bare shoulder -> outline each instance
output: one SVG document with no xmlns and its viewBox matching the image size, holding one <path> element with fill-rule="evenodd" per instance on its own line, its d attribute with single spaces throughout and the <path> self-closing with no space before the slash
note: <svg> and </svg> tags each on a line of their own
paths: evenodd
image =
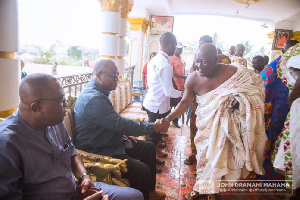
<svg viewBox="0 0 300 200">
<path fill-rule="evenodd" d="M 191 85 L 195 84 L 196 81 L 200 81 L 198 80 L 201 79 L 201 76 L 200 76 L 198 71 L 194 71 L 187 77 L 186 82 L 188 84 L 193 84 Z"/>
<path fill-rule="evenodd" d="M 195 70 L 194 72 L 190 73 L 187 77 L 185 81 L 185 89 L 189 89 L 193 88 L 194 84 L 195 84 L 197 79 L 197 74 Z"/>
<path fill-rule="evenodd" d="M 232 65 L 230 65 L 222 64 L 222 66 L 223 70 L 222 70 L 224 75 L 228 77 L 229 78 L 231 77 L 237 72 L 238 68 Z"/>
</svg>

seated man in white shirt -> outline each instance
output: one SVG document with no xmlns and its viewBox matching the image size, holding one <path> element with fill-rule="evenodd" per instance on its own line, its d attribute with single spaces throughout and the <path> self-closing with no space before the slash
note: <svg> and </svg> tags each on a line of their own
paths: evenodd
<svg viewBox="0 0 300 200">
<path fill-rule="evenodd" d="M 172 33 L 166 31 L 160 38 L 160 44 L 161 48 L 159 53 L 148 63 L 147 72 L 147 80 L 148 90 L 144 100 L 143 105 L 146 110 L 148 117 L 149 122 L 153 122 L 157 119 L 165 118 L 171 111 L 170 102 L 170 98 L 177 98 L 182 96 L 182 91 L 175 90 L 172 83 L 173 72 L 173 68 L 171 62 L 170 56 L 174 55 L 177 43 L 176 38 Z M 151 134 L 147 135 L 146 139 L 156 144 L 161 140 L 161 135 L 156 133 Z"/>
</svg>

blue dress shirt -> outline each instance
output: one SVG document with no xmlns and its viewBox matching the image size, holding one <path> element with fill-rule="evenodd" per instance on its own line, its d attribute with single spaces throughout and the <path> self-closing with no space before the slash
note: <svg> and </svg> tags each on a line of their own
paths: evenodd
<svg viewBox="0 0 300 200">
<path fill-rule="evenodd" d="M 122 139 L 122 135 L 139 136 L 145 135 L 151 133 L 153 133 L 155 128 L 153 123 L 145 123 L 124 118 L 115 111 L 109 98 L 109 92 L 101 87 L 93 78 L 85 87 L 76 102 L 74 110 L 75 122 L 75 143 L 76 148 L 92 153 L 110 156 L 125 154 L 125 147 Z"/>
</svg>

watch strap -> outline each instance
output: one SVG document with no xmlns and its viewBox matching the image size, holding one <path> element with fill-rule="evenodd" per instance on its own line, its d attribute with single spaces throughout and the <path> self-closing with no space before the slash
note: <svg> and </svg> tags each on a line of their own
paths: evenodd
<svg viewBox="0 0 300 200">
<path fill-rule="evenodd" d="M 89 175 L 89 173 L 85 172 L 83 173 L 78 177 L 78 180 L 81 184 L 81 180 L 82 182 L 83 177 Z"/>
</svg>

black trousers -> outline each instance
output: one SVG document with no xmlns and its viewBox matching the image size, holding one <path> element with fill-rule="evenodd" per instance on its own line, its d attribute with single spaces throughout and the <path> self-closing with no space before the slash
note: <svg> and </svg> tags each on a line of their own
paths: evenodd
<svg viewBox="0 0 300 200">
<path fill-rule="evenodd" d="M 178 124 L 178 118 L 174 118 L 176 119 L 172 120 L 173 124 Z"/>
<path fill-rule="evenodd" d="M 182 98 L 180 97 L 178 98 L 171 98 L 170 102 L 172 109 L 174 106 L 174 108 L 178 105 Z M 173 124 L 178 124 L 178 118 L 174 118 L 176 119 L 172 120 Z"/>
<path fill-rule="evenodd" d="M 145 109 L 147 113 L 148 117 L 148 122 L 154 122 L 158 119 L 160 119 L 166 117 L 169 113 L 170 115 L 171 110 L 168 111 L 168 112 L 161 114 L 160 115 L 158 110 L 157 113 L 150 112 L 149 110 Z M 146 135 L 146 140 L 149 141 L 153 142 L 156 145 L 161 139 L 161 134 L 159 133 L 154 132 L 154 133 Z"/>
<path fill-rule="evenodd" d="M 121 176 L 128 179 L 130 183 L 130 187 L 134 188 L 142 192 L 145 200 L 149 200 L 149 191 L 155 190 L 156 178 L 156 146 L 152 142 L 140 140 L 136 143 L 132 140 L 133 148 L 126 149 L 126 154 L 118 155 L 114 155 L 113 157 L 121 159 L 128 159 L 127 163 L 126 161 L 128 172 L 123 174 Z"/>
</svg>

